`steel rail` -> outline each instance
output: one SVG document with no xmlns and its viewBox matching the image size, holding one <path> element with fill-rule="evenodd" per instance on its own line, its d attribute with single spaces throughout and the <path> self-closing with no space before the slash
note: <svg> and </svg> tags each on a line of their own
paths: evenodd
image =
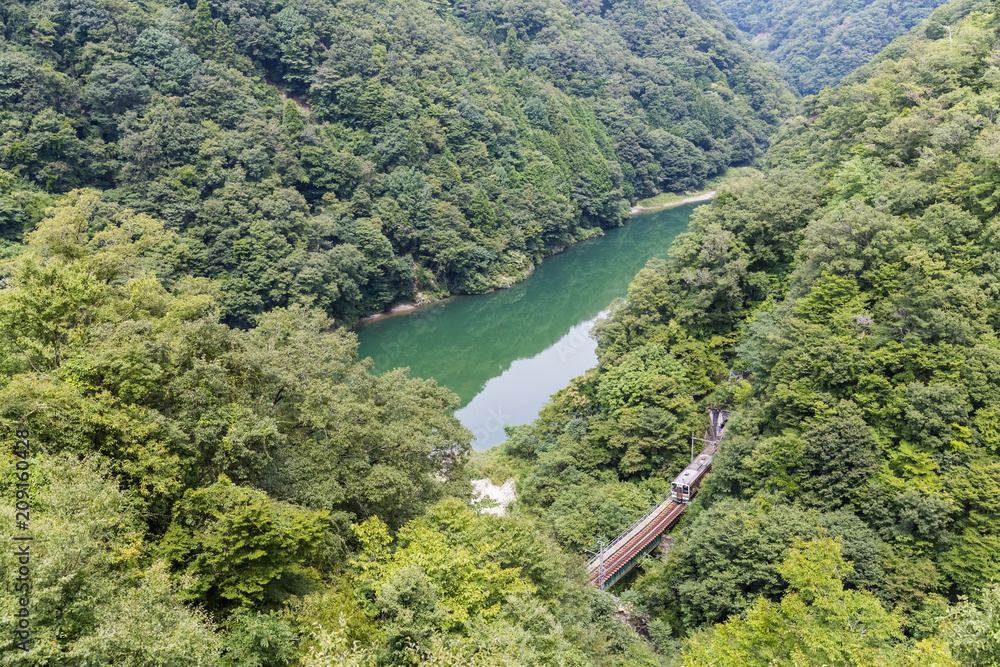
<svg viewBox="0 0 1000 667">
<path fill-rule="evenodd" d="M 662 535 L 680 516 L 688 505 L 673 500 L 672 496 L 668 496 L 630 525 L 596 555 L 587 562 L 586 566 L 590 581 L 603 591 L 608 582 L 614 583 L 630 569 L 643 556 L 652 550 L 651 543 Z M 710 453 L 711 459 L 707 465 L 709 471 L 719 450 L 719 443 L 725 435 L 725 423 L 730 415 L 728 410 L 711 409 L 710 414 L 711 424 L 705 433 L 706 438 L 697 438 L 692 435 L 692 445 L 696 439 L 706 443 L 702 454 Z M 719 417 L 723 418 L 722 427 L 718 425 Z M 695 460 L 692 446 L 692 463 Z M 699 480 L 707 471 L 698 475 Z"/>
<path fill-rule="evenodd" d="M 636 529 L 656 515 L 661 511 L 664 504 L 670 500 L 669 494 L 661 499 L 648 511 L 630 525 L 605 547 L 603 551 L 603 556 L 606 563 L 609 555 L 615 553 L 621 544 L 631 539 Z M 600 566 L 601 556 L 599 555 L 592 558 L 588 561 L 586 566 L 589 573 Z"/>
<path fill-rule="evenodd" d="M 625 543 L 618 548 L 612 553 L 605 556 L 603 567 L 599 567 L 591 573 L 590 580 L 601 589 L 608 580 L 617 579 L 616 574 L 629 563 L 652 542 L 657 539 L 676 521 L 686 508 L 686 505 L 669 500 L 658 507 L 650 521 Z"/>
</svg>

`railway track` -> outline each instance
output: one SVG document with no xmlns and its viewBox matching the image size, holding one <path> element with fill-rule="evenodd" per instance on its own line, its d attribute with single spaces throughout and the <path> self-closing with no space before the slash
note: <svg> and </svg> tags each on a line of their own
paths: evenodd
<svg viewBox="0 0 1000 667">
<path fill-rule="evenodd" d="M 634 563 L 651 551 L 662 534 L 680 517 L 687 505 L 667 499 L 657 507 L 617 542 L 613 549 L 603 554 L 603 559 L 599 557 L 592 560 L 588 565 L 591 582 L 602 590 L 616 581 L 628 571 Z"/>
<path fill-rule="evenodd" d="M 657 540 L 674 524 L 697 493 L 701 481 L 709 472 L 719 450 L 718 446 L 725 434 L 725 425 L 729 418 L 729 411 L 712 407 L 709 411 L 710 425 L 705 434 L 705 438 L 696 438 L 692 435 L 692 462 L 671 484 L 671 495 L 630 526 L 586 564 L 590 582 L 603 591 L 623 576 L 643 557 L 657 547 Z M 705 443 L 705 447 L 696 459 L 694 455 L 694 444 L 697 439 Z"/>
</svg>

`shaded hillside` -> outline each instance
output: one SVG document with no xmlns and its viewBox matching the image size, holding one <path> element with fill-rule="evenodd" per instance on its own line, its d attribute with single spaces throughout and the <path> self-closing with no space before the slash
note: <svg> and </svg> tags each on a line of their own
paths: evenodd
<svg viewBox="0 0 1000 667">
<path fill-rule="evenodd" d="M 734 412 L 719 456 L 665 563 L 647 562 L 630 591 L 618 591 L 649 619 L 650 632 L 665 649 L 684 637 L 685 665 L 984 665 L 1000 653 L 993 631 L 997 624 L 1000 451 L 1000 342 L 1000 244 L 997 89 L 1000 20 L 987 3 L 956 3 L 936 10 L 931 20 L 953 26 L 952 37 L 934 31 L 906 36 L 840 84 L 808 99 L 804 115 L 786 122 L 769 151 L 766 174 L 723 187 L 713 203 L 694 212 L 689 232 L 676 238 L 667 261 L 653 260 L 635 278 L 624 301 L 595 329 L 600 365 L 555 396 L 534 424 L 517 428 L 490 465 L 520 472 L 519 501 L 566 547 L 582 551 L 612 537 L 664 493 L 687 460 L 691 436 L 704 422 L 705 405 L 730 406 Z"/>
<path fill-rule="evenodd" d="M 813 94 L 827 86 L 835 84 L 853 70 L 868 62 L 893 40 L 929 16 L 943 0 L 864 0 L 860 3 L 839 0 L 717 0 L 721 9 L 747 36 L 764 49 L 784 70 L 789 81 L 803 94 Z"/>
<path fill-rule="evenodd" d="M 0 12 L 0 236 L 15 243 L 36 224 L 41 206 L 55 194 L 82 187 L 97 188 L 108 200 L 154 216 L 182 233 L 161 262 L 164 281 L 186 272 L 221 279 L 227 320 L 243 326 L 267 308 L 300 303 L 319 307 L 342 323 L 423 291 L 431 295 L 487 291 L 521 277 L 550 250 L 622 223 L 630 201 L 666 190 L 694 189 L 728 165 L 760 158 L 779 119 L 792 110 L 792 97 L 769 65 L 759 62 L 738 38 L 702 18 L 680 0 L 630 1 L 594 8 L 555 1 L 458 3 L 403 0 L 244 4 L 237 2 L 176 3 L 10 2 Z"/>
</svg>

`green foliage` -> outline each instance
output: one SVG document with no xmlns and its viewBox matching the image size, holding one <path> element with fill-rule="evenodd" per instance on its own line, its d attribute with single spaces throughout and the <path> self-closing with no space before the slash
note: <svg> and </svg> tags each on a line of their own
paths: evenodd
<svg viewBox="0 0 1000 667">
<path fill-rule="evenodd" d="M 843 278 L 824 272 L 821 278 L 815 284 L 807 295 L 796 303 L 794 311 L 795 315 L 810 323 L 822 324 L 828 321 L 831 315 L 845 308 L 856 304 L 856 299 L 859 293 L 858 286 L 852 278 Z"/>
<path fill-rule="evenodd" d="M 597 391 L 597 399 L 605 419 L 595 420 L 592 428 L 596 437 L 605 440 L 618 463 L 619 472 L 626 477 L 641 473 L 647 474 L 662 467 L 666 457 L 675 454 L 697 422 L 693 403 L 687 390 L 683 367 L 677 359 L 660 346 L 650 345 L 637 348 L 621 359 L 617 365 L 608 367 L 601 376 Z"/>
<path fill-rule="evenodd" d="M 859 416 L 846 415 L 816 424 L 802 436 L 805 443 L 802 455 L 802 478 L 800 484 L 802 490 L 809 494 L 809 502 L 824 508 L 837 508 L 854 500 L 874 478 L 880 467 L 880 447 L 873 431 Z"/>
<path fill-rule="evenodd" d="M 883 165 L 876 159 L 856 156 L 843 163 L 832 179 L 832 184 L 837 191 L 837 196 L 846 200 L 856 197 L 868 203 L 872 203 L 882 192 L 883 183 L 885 172 Z"/>
<path fill-rule="evenodd" d="M 228 619 L 226 625 L 227 632 L 223 650 L 222 665 L 236 667 L 282 667 L 294 664 L 297 652 L 295 643 L 298 639 L 289 624 L 274 614 L 265 614 L 242 611 L 234 614 Z"/>
<path fill-rule="evenodd" d="M 4 419 L 16 420 L 30 414 L 28 423 L 51 451 L 99 452 L 108 457 L 122 483 L 162 516 L 184 488 L 210 485 L 222 473 L 238 483 L 255 485 L 283 499 L 326 511 L 336 510 L 344 520 L 376 510 L 396 527 L 448 492 L 450 478 L 461 470 L 469 435 L 450 414 L 456 397 L 431 382 L 406 378 L 400 370 L 377 378 L 357 359 L 354 335 L 332 329 L 332 322 L 321 313 L 300 308 L 275 311 L 261 317 L 257 328 L 241 333 L 218 323 L 210 283 L 180 280 L 170 294 L 148 269 L 164 246 L 176 240 L 150 218 L 101 202 L 94 193 L 84 192 L 54 210 L 29 238 L 28 250 L 4 266 L 12 286 L 0 301 L 0 327 L 4 332 L 7 381 L 1 389 Z"/>
<path fill-rule="evenodd" d="M 844 77 L 876 56 L 895 39 L 926 19 L 941 2 L 937 0 L 914 0 L 892 3 L 881 0 L 866 0 L 862 2 L 842 3 L 826 0 L 822 2 L 776 2 L 769 0 L 757 0 L 747 3 L 734 0 L 722 0 L 718 5 L 731 20 L 755 42 L 759 43 L 783 69 L 788 80 L 803 94 L 813 94 L 828 86 L 834 85 Z M 934 19 L 948 20 L 936 14 L 925 29 L 928 39 L 940 39 L 948 34 L 947 29 Z"/>
<path fill-rule="evenodd" d="M 173 520 L 159 547 L 160 554 L 177 570 L 192 581 L 181 591 L 186 599 L 197 600 L 213 611 L 238 607 L 248 607 L 282 601 L 274 589 L 286 588 L 296 576 L 308 576 L 309 561 L 322 543 L 328 522 L 328 514 L 303 510 L 268 498 L 264 493 L 235 485 L 222 475 L 217 482 L 203 489 L 186 491 L 183 497 L 174 505 Z"/>
<path fill-rule="evenodd" d="M 217 665 L 221 646 L 211 619 L 203 610 L 184 605 L 176 595 L 177 585 L 162 562 L 149 562 L 142 569 L 135 566 L 145 548 L 143 523 L 133 500 L 110 477 L 99 456 L 34 456 L 30 461 L 30 487 L 28 492 L 33 540 L 30 546 L 31 589 L 29 599 L 32 640 L 30 652 L 8 649 L 0 657 L 0 664 L 21 666 L 53 664 L 72 654 L 83 664 L 156 665 L 166 667 Z M 4 631 L 11 637 L 17 621 L 14 615 L 24 594 L 15 590 L 17 568 L 3 568 L 0 602 L 4 617 Z M 4 517 L 4 540 L 15 545 L 15 476 L 6 473 L 0 480 L 4 500 L 0 510 Z M 5 470 L 13 470 L 15 460 L 7 441 L 2 459 Z"/>
<path fill-rule="evenodd" d="M 350 630 L 343 620 L 338 631 L 315 629 L 306 664 L 327 665 L 354 664 L 489 665 L 501 662 L 514 665 L 593 664 L 592 657 L 609 649 L 601 644 L 614 639 L 635 652 L 636 664 L 656 664 L 655 657 L 643 649 L 635 634 L 595 608 L 593 617 L 570 612 L 574 605 L 589 606 L 600 594 L 577 579 L 580 573 L 540 536 L 535 526 L 521 518 L 477 514 L 453 498 L 431 508 L 427 514 L 404 527 L 394 540 L 383 523 L 374 517 L 353 527 L 362 551 L 354 562 L 363 607 L 372 619 L 378 619 L 385 640 L 371 650 L 351 649 L 345 640 Z M 577 572 L 567 583 L 568 566 Z"/>
<path fill-rule="evenodd" d="M 351 580 L 344 578 L 331 581 L 328 586 L 302 597 L 289 600 L 283 619 L 288 619 L 293 623 L 301 642 L 300 646 L 306 652 L 319 647 L 318 641 L 315 635 L 317 626 L 323 628 L 341 628 L 349 644 L 368 646 L 379 637 L 379 627 L 370 624 L 360 604 Z"/>
<path fill-rule="evenodd" d="M 299 137 L 303 132 L 305 128 L 305 123 L 294 101 L 290 100 L 285 103 L 282 112 L 282 125 L 284 130 L 292 137 Z"/>
<path fill-rule="evenodd" d="M 684 460 L 680 444 L 642 415 L 658 408 L 692 432 L 704 427 L 704 404 L 734 407 L 720 455 L 674 536 L 676 543 L 664 563 L 644 562 L 628 596 L 661 648 L 685 635 L 688 664 L 957 664 L 938 623 L 950 600 L 974 595 L 995 578 L 997 433 L 998 251 L 995 186 L 996 35 L 986 5 L 953 5 L 939 10 L 934 20 L 953 29 L 949 40 L 915 31 L 835 88 L 807 100 L 803 116 L 786 122 L 768 153 L 768 172 L 721 187 L 713 204 L 698 209 L 666 259 L 651 261 L 595 330 L 600 364 L 553 397 L 534 425 L 513 430 L 500 458 L 518 461 L 520 505 L 564 545 L 580 551 L 614 535 L 651 507 Z M 954 643 L 954 656 L 978 664 L 964 652 L 987 646 L 988 615 L 961 606 L 965 649 Z M 834 546 L 792 548 L 793 540 L 815 537 L 817 527 L 840 538 L 848 569 Z"/>
<path fill-rule="evenodd" d="M 219 323 L 215 303 L 217 286 L 203 279 L 175 279 L 167 289 L 155 275 L 178 237 L 148 216 L 105 202 L 93 191 L 79 191 L 48 210 L 24 248 L 1 265 L 7 287 L 0 295 L 0 387 L 3 440 L 9 467 L 15 426 L 29 428 L 34 445 L 30 497 L 35 527 L 47 536 L 32 550 L 37 601 L 32 607 L 34 649 L 11 664 L 45 664 L 72 650 L 85 664 L 172 665 L 291 665 L 298 660 L 294 633 L 313 616 L 326 617 L 294 599 L 313 591 L 317 600 L 329 599 L 328 578 L 345 555 L 349 523 L 360 513 L 379 512 L 395 529 L 442 497 L 465 490 L 464 463 L 469 435 L 454 418 L 455 396 L 429 381 L 408 379 L 401 370 L 378 378 L 356 356 L 356 339 L 318 311 L 292 307 L 263 314 L 255 328 L 242 332 Z M 4 476 L 4 512 L 14 513 L 13 477 Z M 375 231 L 361 226 L 357 236 L 378 252 Z M 364 619 L 356 604 L 335 603 L 352 618 Z M 543 569 L 531 576 L 550 588 L 556 585 Z M 353 637 L 373 637 L 367 619 Z M 2 604 L 13 613 L 16 597 L 6 596 Z"/>
<path fill-rule="evenodd" d="M 893 650 L 892 643 L 902 638 L 900 618 L 886 611 L 876 597 L 869 592 L 845 589 L 844 578 L 852 572 L 851 562 L 842 557 L 839 541 L 822 537 L 806 542 L 798 541 L 778 569 L 791 590 L 776 604 L 762 598 L 755 602 L 744 617 L 733 619 L 687 641 L 684 650 L 684 664 L 689 665 L 785 665 L 808 664 L 873 665 L 931 664 L 940 665 L 958 665 L 951 658 L 946 647 L 928 642 L 917 645 L 909 655 Z"/>
<path fill-rule="evenodd" d="M 387 561 L 375 560 L 363 563 L 368 571 L 362 581 L 375 592 L 374 604 L 379 615 L 389 622 L 388 640 L 391 647 L 402 649 L 407 640 L 421 640 L 418 632 L 436 628 L 444 631 L 465 629 L 473 617 L 493 618 L 500 612 L 500 603 L 506 595 L 531 594 L 532 589 L 519 579 L 516 569 L 502 567 L 488 556 L 488 552 L 497 548 L 496 544 L 449 545 L 444 535 L 419 525 L 408 528 L 400 537 L 407 540 L 407 546 L 394 552 Z M 369 558 L 373 548 L 362 539 L 361 547 Z"/>
<path fill-rule="evenodd" d="M 600 21 L 575 3 L 551 0 L 524 7 L 487 2 L 470 5 L 414 0 L 342 4 L 325 2 L 308 9 L 286 2 L 250 8 L 201 1 L 183 6 L 125 1 L 111 8 L 86 0 L 75 3 L 13 3 L 0 29 L 0 191 L 0 239 L 17 240 L 32 229 L 47 195 L 87 187 L 101 191 L 105 199 L 157 217 L 179 233 L 160 269 L 169 282 L 189 274 L 219 279 L 223 321 L 246 329 L 266 310 L 297 305 L 316 307 L 343 324 L 416 296 L 421 286 L 438 296 L 491 291 L 517 280 L 549 253 L 626 220 L 628 200 L 697 187 L 729 165 L 759 159 L 780 116 L 792 113 L 793 97 L 774 71 L 728 33 L 679 0 L 660 0 L 649 6 L 617 8 Z M 353 232 L 359 224 L 377 230 L 389 252 L 372 257 Z"/>
<path fill-rule="evenodd" d="M 192 32 L 195 39 L 200 45 L 203 50 L 210 54 L 214 43 L 215 28 L 211 8 L 207 0 L 198 0 L 195 10 L 195 15 L 194 24 Z"/>
<path fill-rule="evenodd" d="M 975 601 L 963 597 L 956 606 L 951 609 L 944 625 L 943 634 L 948 640 L 957 658 L 964 664 L 991 666 L 1000 664 L 1000 645 L 997 640 L 998 623 L 1000 623 L 1000 590 L 995 584 L 980 590 Z"/>
<path fill-rule="evenodd" d="M 954 526 L 956 534 L 953 546 L 942 556 L 942 569 L 957 585 L 958 590 L 970 593 L 997 578 L 1000 573 L 992 553 L 996 546 L 996 528 L 1000 519 L 1000 508 L 997 504 L 998 493 L 997 474 L 1000 469 L 1000 464 L 992 461 L 987 464 L 975 464 L 948 477 L 950 490 L 959 510 L 957 520 Z"/>
<path fill-rule="evenodd" d="M 819 527 L 842 540 L 844 552 L 856 562 L 856 570 L 843 575 L 849 586 L 875 588 L 883 583 L 884 575 L 879 559 L 879 541 L 876 535 L 857 518 L 846 512 L 822 513 L 815 510 L 807 511 L 786 503 L 768 506 L 763 503 L 727 500 L 715 504 L 698 514 L 673 550 L 666 569 L 654 569 L 636 583 L 636 589 L 642 593 L 645 607 L 652 615 L 680 627 L 694 628 L 706 622 L 719 622 L 730 616 L 744 612 L 761 596 L 775 601 L 786 589 L 786 584 L 777 567 L 788 555 L 794 539 L 811 537 Z"/>
<path fill-rule="evenodd" d="M 719 457 L 665 564 L 647 564 L 626 601 L 663 648 L 684 634 L 690 664 L 955 664 L 933 628 L 945 595 L 971 594 L 995 576 L 999 349 L 996 100 L 993 16 L 956 4 L 936 16 L 957 29 L 948 41 L 912 34 L 842 85 L 807 101 L 806 116 L 789 120 L 768 155 L 769 172 L 722 187 L 714 204 L 700 208 L 665 260 L 652 260 L 597 328 L 599 365 L 556 395 L 535 423 L 513 429 L 495 470 L 519 472 L 519 507 L 512 517 L 481 516 L 465 505 L 468 434 L 452 416 L 458 401 L 448 390 L 399 370 L 375 377 L 341 324 L 426 290 L 481 292 L 509 282 L 554 249 L 623 221 L 628 199 L 699 186 L 730 163 L 754 160 L 792 100 L 770 71 L 720 29 L 715 11 L 668 0 L 642 5 L 401 2 L 247 8 L 225 5 L 10 6 L 0 28 L 0 230 L 5 243 L 0 274 L 0 420 L 8 446 L 14 424 L 27 425 L 37 443 L 32 491 L 38 517 L 37 640 L 26 664 L 50 664 L 78 654 L 81 664 L 656 664 L 663 660 L 613 614 L 617 604 L 582 581 L 580 559 L 564 556 L 609 539 L 662 498 L 689 456 L 690 436 L 705 429 L 704 405 L 720 398 L 737 406 Z M 961 603 L 951 615 L 956 655 L 987 646 L 977 633 L 990 622 L 989 599 L 974 611 Z M 15 604 L 6 574 L 5 619 Z"/>
</svg>

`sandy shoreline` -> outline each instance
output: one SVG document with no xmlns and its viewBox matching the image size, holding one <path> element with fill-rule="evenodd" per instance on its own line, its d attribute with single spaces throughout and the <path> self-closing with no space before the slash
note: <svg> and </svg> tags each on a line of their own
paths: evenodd
<svg viewBox="0 0 1000 667">
<path fill-rule="evenodd" d="M 630 215 L 636 215 L 687 204 L 708 201 L 715 197 L 717 191 L 713 190 L 704 194 L 686 198 L 677 202 L 673 202 L 658 206 L 648 207 L 635 206 L 631 208 Z"/>
<path fill-rule="evenodd" d="M 444 299 L 437 299 L 423 300 L 417 303 L 406 303 L 397 305 L 385 311 L 369 315 L 361 318 L 356 322 L 352 328 L 356 328 L 372 321 L 384 318 L 406 314 L 423 307 L 431 304 L 446 300 L 452 297 L 447 297 Z"/>
</svg>

